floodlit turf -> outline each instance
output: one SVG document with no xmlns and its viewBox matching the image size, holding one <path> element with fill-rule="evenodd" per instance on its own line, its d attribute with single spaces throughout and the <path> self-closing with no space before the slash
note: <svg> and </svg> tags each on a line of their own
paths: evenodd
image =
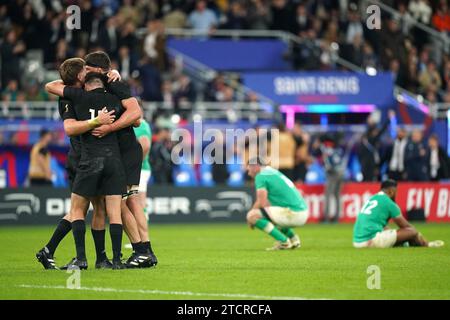
<svg viewBox="0 0 450 320">
<path fill-rule="evenodd" d="M 279 252 L 264 252 L 265 248 L 272 245 L 271 239 L 259 231 L 250 231 L 245 224 L 215 225 L 153 225 L 150 231 L 160 263 L 155 269 L 108 271 L 91 269 L 81 272 L 81 290 L 66 289 L 66 283 L 70 274 L 62 271 L 44 271 L 33 255 L 41 248 L 50 235 L 53 227 L 0 227 L 0 299 L 240 299 L 258 299 L 283 297 L 289 298 L 326 299 L 450 299 L 450 225 L 441 224 L 417 225 L 418 229 L 428 238 L 446 240 L 446 247 L 433 249 L 423 248 L 368 249 L 358 250 L 351 248 L 352 225 L 310 225 L 297 229 L 304 245 L 301 249 Z M 367 267 L 375 264 L 381 269 L 381 290 L 371 290 L 367 289 Z M 73 239 L 70 233 L 56 253 L 57 263 L 63 264 L 73 256 Z M 94 266 L 93 242 L 89 230 L 86 235 L 89 266 Z M 123 249 L 124 255 L 128 256 L 131 250 Z"/>
</svg>

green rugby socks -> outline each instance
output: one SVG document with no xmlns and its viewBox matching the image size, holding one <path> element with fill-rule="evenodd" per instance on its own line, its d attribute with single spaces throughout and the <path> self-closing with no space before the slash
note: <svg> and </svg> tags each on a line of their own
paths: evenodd
<svg viewBox="0 0 450 320">
<path fill-rule="evenodd" d="M 292 238 L 296 235 L 294 231 L 290 228 L 281 228 L 280 231 L 289 238 L 291 239 Z"/>
<path fill-rule="evenodd" d="M 259 229 L 265 232 L 271 236 L 278 241 L 283 242 L 289 241 L 287 240 L 289 239 L 268 220 L 266 219 L 259 219 L 258 221 L 257 219 L 255 226 Z"/>
</svg>

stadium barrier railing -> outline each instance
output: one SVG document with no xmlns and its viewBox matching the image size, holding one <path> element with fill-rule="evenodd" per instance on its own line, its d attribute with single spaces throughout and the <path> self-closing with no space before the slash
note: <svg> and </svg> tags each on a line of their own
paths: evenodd
<svg viewBox="0 0 450 320">
<path fill-rule="evenodd" d="M 162 112 L 166 111 L 172 115 L 176 109 L 181 112 L 187 112 L 190 120 L 195 116 L 205 120 L 230 119 L 243 119 L 252 122 L 256 122 L 259 120 L 269 120 L 274 119 L 277 105 L 266 102 L 183 102 L 177 105 L 171 102 L 148 102 L 142 101 L 141 104 L 144 110 L 146 118 L 151 119 L 157 111 Z M 28 120 L 35 119 L 60 120 L 57 101 L 39 102 L 41 101 L 29 101 L 19 102 L 0 102 L 0 120 L 6 120 L 21 119 Z"/>
</svg>

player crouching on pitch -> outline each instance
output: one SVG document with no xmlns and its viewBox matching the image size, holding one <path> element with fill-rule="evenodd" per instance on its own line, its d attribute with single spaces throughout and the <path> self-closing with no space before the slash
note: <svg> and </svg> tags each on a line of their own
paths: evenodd
<svg viewBox="0 0 450 320">
<path fill-rule="evenodd" d="M 252 209 L 247 213 L 247 221 L 252 229 L 255 227 L 265 232 L 278 241 L 273 248 L 267 250 L 280 250 L 297 248 L 301 246 L 300 238 L 294 232 L 291 228 L 305 225 L 309 215 L 306 202 L 300 194 L 295 185 L 292 181 L 279 171 L 267 165 L 263 159 L 261 157 L 250 159 L 247 167 L 248 175 L 255 179 L 256 199 Z"/>
<path fill-rule="evenodd" d="M 357 217 L 353 232 L 353 246 L 356 248 L 364 248 L 368 247 L 377 248 L 387 248 L 404 245 L 409 246 L 434 247 L 440 247 L 444 245 L 444 242 L 440 240 L 429 242 L 402 216 L 400 208 L 395 202 L 397 191 L 397 182 L 393 180 L 387 180 L 381 183 L 381 191 L 374 195 L 365 203 Z M 387 228 L 388 222 L 392 218 L 399 228 L 397 230 Z"/>
</svg>

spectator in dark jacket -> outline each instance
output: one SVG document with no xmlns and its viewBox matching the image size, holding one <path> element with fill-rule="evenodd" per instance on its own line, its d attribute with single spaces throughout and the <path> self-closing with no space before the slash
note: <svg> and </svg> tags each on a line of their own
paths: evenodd
<svg viewBox="0 0 450 320">
<path fill-rule="evenodd" d="M 226 184 L 229 175 L 227 167 L 227 151 L 226 144 L 223 137 L 220 135 L 215 136 L 214 146 L 215 146 L 211 153 L 211 155 L 214 160 L 212 164 L 212 176 L 215 183 L 220 185 Z"/>
<path fill-rule="evenodd" d="M 119 46 L 119 35 L 117 27 L 117 21 L 116 17 L 110 17 L 106 22 L 100 29 L 98 33 L 98 43 L 110 56 L 111 54 L 114 58 Z"/>
<path fill-rule="evenodd" d="M 404 43 L 404 37 L 402 33 L 399 29 L 398 23 L 393 18 L 387 22 L 387 26 L 386 30 L 381 33 L 381 42 L 380 46 L 382 50 L 381 55 L 381 62 L 385 69 L 389 69 L 389 64 L 392 59 L 397 59 L 400 61 L 406 61 L 406 51 Z"/>
<path fill-rule="evenodd" d="M 119 40 L 118 44 L 120 48 L 120 46 L 125 46 L 129 48 L 130 54 L 132 56 L 136 56 L 137 53 L 138 41 L 136 34 L 136 28 L 132 21 L 128 21 L 123 25 L 121 30 L 119 34 Z"/>
<path fill-rule="evenodd" d="M 290 6 L 286 0 L 273 0 L 271 8 L 272 21 L 271 30 L 279 30 L 288 31 L 292 30 L 293 24 L 292 25 L 293 19 L 293 15 Z"/>
<path fill-rule="evenodd" d="M 327 136 L 322 139 L 323 141 L 321 148 L 326 174 L 325 200 L 324 217 L 324 221 L 329 222 L 337 222 L 339 219 L 341 211 L 341 191 L 346 168 L 346 163 L 344 151 L 338 145 L 334 136 Z"/>
<path fill-rule="evenodd" d="M 185 99 L 186 101 L 193 102 L 195 101 L 196 95 L 195 89 L 191 80 L 187 75 L 183 74 L 181 74 L 178 78 L 176 82 L 175 99 L 178 104 L 181 100 Z"/>
<path fill-rule="evenodd" d="M 380 129 L 375 122 L 369 119 L 368 124 L 368 128 L 366 133 L 362 139 L 361 144 L 358 150 L 358 158 L 361 165 L 361 169 L 363 177 L 363 181 L 377 181 L 379 177 L 379 166 L 381 162 L 379 151 L 380 148 L 379 143 L 381 137 L 387 129 L 389 125 L 389 120 L 386 121 Z M 396 115 L 389 111 L 389 118 Z"/>
<path fill-rule="evenodd" d="M 296 14 L 295 19 L 293 22 L 292 28 L 291 32 L 292 32 L 297 35 L 302 36 L 305 31 L 309 30 L 312 26 L 312 22 L 308 15 L 307 9 L 306 8 L 304 4 L 299 4 L 296 9 Z"/>
<path fill-rule="evenodd" d="M 172 175 L 172 169 L 171 152 L 172 144 L 170 138 L 170 130 L 166 128 L 162 128 L 155 132 L 156 141 L 152 145 L 150 153 L 150 160 L 153 172 L 154 180 L 156 184 L 170 184 L 173 182 Z"/>
<path fill-rule="evenodd" d="M 20 80 L 20 69 L 19 67 L 20 57 L 24 52 L 26 50 L 24 42 L 18 40 L 16 32 L 17 31 L 11 30 L 5 35 L 5 40 L 1 46 L 1 79 L 3 84 L 7 84 L 11 80 Z"/>
<path fill-rule="evenodd" d="M 403 128 L 399 128 L 397 131 L 397 136 L 392 145 L 388 149 L 386 153 L 386 157 L 388 168 L 388 174 L 389 178 L 398 181 L 406 180 L 405 159 L 406 147 L 408 142 L 407 131 Z"/>
<path fill-rule="evenodd" d="M 235 1 L 230 4 L 230 8 L 226 16 L 226 22 L 221 26 L 225 29 L 232 29 L 236 30 L 241 29 L 246 29 L 248 28 L 248 24 L 247 13 L 245 9 L 241 3 L 237 1 Z"/>
<path fill-rule="evenodd" d="M 428 174 L 427 151 L 425 146 L 423 142 L 423 135 L 420 130 L 416 130 L 412 132 L 411 138 L 406 147 L 405 162 L 406 167 L 407 177 L 409 181 L 427 181 L 429 178 Z"/>
<path fill-rule="evenodd" d="M 125 46 L 121 46 L 119 49 L 119 53 L 118 62 L 119 72 L 121 73 L 122 79 L 126 81 L 130 78 L 134 71 L 138 69 L 136 60 L 135 60 L 134 56 L 130 55 L 129 48 Z"/>
<path fill-rule="evenodd" d="M 144 62 L 139 68 L 139 72 L 143 88 L 142 98 L 146 101 L 162 101 L 161 86 L 162 82 L 160 73 L 154 62 L 148 58 L 144 60 Z"/>
<path fill-rule="evenodd" d="M 450 160 L 445 150 L 441 146 L 440 148 L 438 137 L 435 135 L 431 135 L 428 141 L 429 150 L 428 151 L 427 156 L 428 172 L 429 176 L 432 181 L 437 181 L 450 178 Z"/>
</svg>

